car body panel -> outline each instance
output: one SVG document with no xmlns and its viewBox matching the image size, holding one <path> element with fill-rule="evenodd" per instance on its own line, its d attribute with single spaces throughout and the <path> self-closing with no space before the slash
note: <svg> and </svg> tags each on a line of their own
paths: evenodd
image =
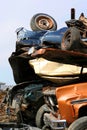
<svg viewBox="0 0 87 130">
<path fill-rule="evenodd" d="M 56 89 L 56 96 L 59 108 L 59 113 L 60 111 L 61 117 L 62 119 L 66 119 L 66 120 L 68 123 L 69 124 L 71 123 L 78 118 L 79 113 L 79 109 L 84 106 L 87 106 L 87 87 L 87 83 L 85 82 L 86 83 L 81 83 L 69 85 L 67 87 L 67 85 Z M 86 100 L 84 103 L 84 101 L 76 103 L 72 103 L 72 101 L 77 101 L 82 99 L 85 99 Z"/>
<path fill-rule="evenodd" d="M 73 65 L 60 63 L 59 62 L 55 62 L 47 60 L 43 58 L 38 58 L 30 60 L 29 61 L 29 66 L 30 64 L 32 68 L 33 67 L 35 73 L 40 76 L 40 77 L 51 81 L 57 83 L 63 83 L 61 82 L 65 83 L 68 83 L 77 79 L 79 79 L 79 77 L 81 73 L 81 67 Z M 87 74 L 87 68 L 85 68 L 84 67 L 82 75 L 83 74 Z"/>
<path fill-rule="evenodd" d="M 85 54 L 78 52 L 65 50 L 61 50 L 56 48 L 42 48 L 38 50 L 37 50 L 30 55 L 34 58 L 41 57 L 51 61 L 59 62 L 62 63 L 75 65 L 80 66 L 87 66 L 87 54 Z"/>
<path fill-rule="evenodd" d="M 19 29 L 19 27 L 16 31 L 17 36 L 17 40 L 28 39 L 38 39 L 46 33 L 48 31 L 42 30 L 44 31 L 35 31 L 27 30 L 26 28 L 22 27 Z"/>
<path fill-rule="evenodd" d="M 58 43 L 58 48 L 60 48 L 61 44 L 62 38 L 64 34 L 68 28 L 66 27 L 62 27 L 64 28 L 61 28 L 55 31 L 48 31 L 42 36 L 41 41 L 42 44 L 46 44 L 47 41 L 48 45 L 52 44 L 56 45 L 55 44 L 57 45 Z"/>
</svg>

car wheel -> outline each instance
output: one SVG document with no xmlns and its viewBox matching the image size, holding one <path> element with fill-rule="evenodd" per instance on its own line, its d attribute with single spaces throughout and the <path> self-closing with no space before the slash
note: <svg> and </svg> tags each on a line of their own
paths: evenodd
<svg viewBox="0 0 87 130">
<path fill-rule="evenodd" d="M 83 117 L 82 117 L 73 122 L 69 127 L 68 130 L 87 130 L 87 116 Z"/>
<path fill-rule="evenodd" d="M 68 29 L 65 33 L 62 39 L 61 45 L 61 49 L 64 50 L 73 50 L 78 49 L 80 41 L 80 33 L 78 29 L 74 27 L 72 27 Z"/>
<path fill-rule="evenodd" d="M 37 112 L 36 117 L 36 125 L 38 128 L 42 128 L 44 126 L 44 122 L 43 118 L 45 113 L 50 111 L 47 109 L 47 105 L 45 104 L 41 106 Z"/>
<path fill-rule="evenodd" d="M 30 23 L 31 28 L 33 31 L 44 30 L 57 30 L 57 24 L 55 20 L 54 21 L 54 17 L 53 19 L 50 15 L 42 13 L 37 13 L 39 14 L 34 15 L 31 20 Z"/>
</svg>

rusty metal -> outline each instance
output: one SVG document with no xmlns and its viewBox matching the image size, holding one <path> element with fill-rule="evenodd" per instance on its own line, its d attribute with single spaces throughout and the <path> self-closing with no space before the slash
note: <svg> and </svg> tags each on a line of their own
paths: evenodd
<svg viewBox="0 0 87 130">
<path fill-rule="evenodd" d="M 52 28 L 53 26 L 53 20 L 48 17 L 44 16 L 40 16 L 40 17 L 36 19 L 37 25 L 37 27 L 38 25 L 40 29 L 41 28 L 47 30 Z"/>
<path fill-rule="evenodd" d="M 75 19 L 75 9 L 73 8 L 71 8 L 71 19 Z"/>
<path fill-rule="evenodd" d="M 17 120 L 17 116 L 15 112 L 15 108 L 14 110 L 11 106 L 9 106 L 8 102 L 5 102 L 6 99 L 4 98 L 7 98 L 7 93 L 9 92 L 5 91 L 2 91 L 1 89 L 0 94 L 0 123 L 3 122 L 16 121 Z"/>
<path fill-rule="evenodd" d="M 42 57 L 47 59 L 48 60 L 49 60 L 62 63 L 71 64 L 81 66 L 87 66 L 87 54 L 82 53 L 77 51 L 73 51 L 63 50 L 52 48 L 43 48 L 36 51 L 36 52 L 31 55 L 31 56 L 35 58 L 36 57 Z"/>
</svg>

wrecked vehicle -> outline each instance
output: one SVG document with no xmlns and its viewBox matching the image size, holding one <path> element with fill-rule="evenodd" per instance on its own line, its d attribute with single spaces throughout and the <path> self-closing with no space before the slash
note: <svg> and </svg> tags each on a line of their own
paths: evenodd
<svg viewBox="0 0 87 130">
<path fill-rule="evenodd" d="M 35 15 L 33 20 L 36 20 L 37 17 L 38 19 L 37 25 L 40 21 L 42 23 L 44 29 L 39 28 L 39 31 L 32 29 L 35 31 L 30 31 L 24 28 L 23 27 L 16 30 L 17 36 L 16 48 L 15 52 L 13 52 L 9 59 L 10 64 L 12 68 L 15 82 L 18 83 L 24 82 L 30 80 L 32 80 L 32 78 L 38 79 L 38 77 L 39 76 L 35 75 L 34 71 L 30 65 L 29 65 L 28 61 L 36 57 L 32 57 L 32 53 L 36 51 L 43 50 L 44 52 L 45 48 L 58 48 L 60 52 L 60 50 L 64 50 L 65 51 L 61 51 L 66 55 L 69 55 L 67 54 L 66 54 L 65 50 L 68 50 L 68 49 L 66 46 L 72 46 L 70 50 L 74 51 L 75 52 L 79 51 L 83 53 L 85 53 L 87 52 L 86 41 L 85 42 L 86 38 L 83 41 L 84 45 L 81 45 L 81 47 L 79 43 L 80 39 L 79 31 L 77 28 L 78 26 L 74 25 L 76 24 L 72 24 L 74 20 L 75 21 L 73 18 L 72 20 L 67 22 L 68 27 L 64 27 L 58 30 L 55 29 L 57 29 L 57 25 L 55 21 L 54 23 L 56 27 L 54 30 L 54 28 L 50 30 L 51 29 L 47 27 L 47 31 L 44 27 L 48 25 L 47 23 L 44 23 L 44 21 L 46 22 L 48 21 L 50 23 L 48 15 L 46 17 L 46 14 L 40 15 L 42 14 L 37 14 L 39 15 Z M 84 32 L 83 30 L 83 34 L 86 33 L 86 29 L 84 26 L 85 30 Z M 60 56 L 59 62 L 61 62 L 61 53 Z M 77 25 L 78 25 L 79 20 L 76 20 Z M 77 44 L 79 44 L 80 47 L 81 48 L 79 48 Z M 42 54 L 44 59 L 45 55 Z M 49 57 L 45 57 L 49 59 L 47 60 L 50 60 Z M 32 75 L 32 77 L 29 74 L 30 72 Z M 51 18 L 51 23 L 52 21 L 52 16 Z M 81 30 L 83 26 L 82 26 L 81 27 L 80 31 Z M 82 21 L 80 20 L 83 25 Z M 42 22 L 41 20 L 42 17 Z M 32 24 L 32 19 L 31 22 Z M 34 53 L 33 55 L 35 56 Z M 45 21 L 46 19 L 47 21 Z M 38 24 L 37 26 L 39 26 Z M 63 48 L 65 47 L 65 49 Z M 85 47 L 82 47 L 83 46 Z M 68 54 L 68 51 L 67 52 Z M 68 63 L 68 60 L 67 61 Z M 24 69 L 25 68 L 27 69 Z"/>
<path fill-rule="evenodd" d="M 67 128 L 70 130 L 82 130 L 87 129 L 87 109 L 87 83 L 85 82 L 81 83 L 77 83 L 77 84 L 66 85 L 61 87 L 55 88 L 57 89 L 50 88 L 44 91 L 43 90 L 45 101 L 45 102 L 47 105 L 46 107 L 45 105 L 41 107 L 39 112 L 38 115 L 42 113 L 41 112 L 42 110 L 44 115 L 43 120 L 45 125 L 44 125 L 42 129 L 44 130 L 49 129 L 53 130 L 56 129 L 66 130 L 64 129 Z M 45 112 L 45 109 L 49 109 L 50 112 L 48 113 Z M 55 97 L 54 99 L 55 95 L 56 96 L 56 100 L 55 101 Z M 79 124 L 76 123 L 79 122 Z M 79 121 L 80 120 L 80 123 Z M 81 122 L 82 121 L 82 124 Z M 80 124 L 81 123 L 81 126 Z"/>
<path fill-rule="evenodd" d="M 86 86 L 86 84 L 85 86 L 87 79 L 87 73 L 84 73 L 84 67 L 86 70 L 87 62 L 87 55 L 83 53 L 77 53 L 73 51 L 74 52 L 68 51 L 64 51 L 53 48 L 43 48 L 33 53 L 32 52 L 32 56 L 36 57 L 40 57 L 36 59 L 38 60 L 33 61 L 37 64 L 33 64 L 32 60 L 30 60 L 30 61 L 34 67 L 35 72 L 41 76 L 46 78 L 46 80 L 49 76 L 49 79 L 53 81 L 53 76 L 56 77 L 53 74 L 54 73 L 57 76 L 58 73 L 56 73 L 58 68 L 53 70 L 55 71 L 53 73 L 50 68 L 53 67 L 51 68 L 56 68 L 56 67 L 52 65 L 52 63 L 56 62 L 57 63 L 66 63 L 68 66 L 69 64 L 68 69 L 66 69 L 66 66 L 64 72 L 61 68 L 60 74 L 64 73 L 66 70 L 68 74 L 69 74 L 69 70 L 73 70 L 71 69 L 73 68 L 69 68 L 71 63 L 71 65 L 73 65 L 77 66 L 77 69 L 79 65 L 80 66 L 80 70 L 77 79 L 74 79 L 75 69 L 72 75 L 71 76 L 69 75 L 69 79 L 72 76 L 73 78 L 72 82 L 67 81 L 69 82 L 64 83 L 64 79 L 62 76 L 62 80 L 58 80 L 59 77 L 57 77 L 57 82 L 59 86 L 58 85 L 58 89 L 62 90 L 61 95 L 62 96 L 63 96 L 65 100 L 66 98 L 64 97 L 63 88 L 67 88 L 68 90 L 69 86 L 73 86 L 69 88 L 71 88 L 75 89 L 76 89 L 75 91 L 73 90 L 72 89 L 71 90 L 71 92 L 65 92 L 68 94 L 66 94 L 70 100 L 72 100 L 72 90 L 73 92 L 74 91 L 73 94 L 77 90 L 80 89 L 80 87 L 79 87 L 80 85 L 83 90 L 82 94 L 81 90 L 80 91 L 81 93 L 79 94 L 77 94 L 77 99 L 79 95 L 82 99 L 83 101 L 83 94 L 84 93 L 86 95 L 87 94 L 83 92 L 86 91 Z M 51 88 L 51 85 L 49 88 L 45 89 L 45 91 L 43 90 L 45 101 L 45 105 L 41 106 L 37 113 L 36 117 L 38 117 L 37 124 L 38 128 L 39 126 L 41 129 L 44 124 L 46 125 L 42 128 L 45 129 L 64 129 L 65 127 L 66 121 L 65 119 L 61 121 L 59 117 L 58 112 L 61 111 L 61 106 L 59 109 L 58 104 L 58 98 L 62 98 L 61 97 L 57 97 L 57 101 L 56 102 L 55 92 L 56 88 Z M 47 68 L 46 67 L 43 63 L 41 67 L 41 62 L 39 62 L 39 60 L 43 62 L 45 60 L 47 60 Z M 84 101 L 80 103 L 80 107 L 82 103 L 82 109 L 84 105 Z M 46 112 L 47 110 L 47 116 L 45 121 L 44 122 L 45 117 L 44 117 Z M 56 127 L 50 125 L 54 124 L 53 123 L 56 125 L 60 125 Z M 59 85 L 58 81 L 61 81 L 62 84 Z M 52 62 L 50 67 L 49 59 Z M 51 121 L 51 115 L 52 113 L 53 118 Z M 55 122 L 55 120 L 60 121 L 56 123 Z M 44 70 L 48 69 L 49 67 L 49 69 L 50 70 L 46 71 Z M 68 108 L 68 102 L 67 104 L 65 103 Z M 62 103 L 62 109 L 64 108 Z M 81 108 L 77 108 L 79 112 L 79 110 Z M 86 114 L 87 113 L 84 113 L 84 117 Z M 77 116 L 77 120 L 79 117 L 80 116 Z M 86 107 L 87 107 L 87 102 L 86 105 L 85 103 Z M 49 114 L 49 110 L 50 112 L 51 114 Z M 46 72 L 47 72 L 49 73 L 47 74 Z M 63 103 L 63 101 L 60 102 Z M 82 111 L 84 111 L 83 108 Z M 65 87 L 63 86 L 66 85 Z M 73 112 L 74 114 L 74 109 Z M 72 123 L 74 120 L 71 122 Z M 39 70 L 40 68 L 40 72 Z M 71 75 L 71 71 L 70 72 Z M 82 88 L 84 87 L 84 89 Z M 69 100 L 68 98 L 67 100 Z M 54 122 L 52 122 L 53 120 Z M 43 59 L 44 58 L 46 59 Z M 51 74 L 52 73 L 52 76 Z M 76 87 L 73 87 L 74 86 Z M 72 107 L 72 104 L 71 105 Z M 66 114 L 67 116 L 67 113 Z M 61 128 L 60 127 L 61 125 Z M 52 128 L 49 128 L 50 127 Z"/>
<path fill-rule="evenodd" d="M 55 20 L 50 16 L 49 15 L 40 13 L 41 14 L 34 15 L 31 20 L 31 25 L 32 30 L 35 30 L 33 31 L 28 30 L 23 27 L 21 27 L 17 29 L 16 30 L 17 38 L 15 50 L 9 58 L 9 62 L 12 68 L 13 72 L 14 79 L 16 83 L 22 83 L 20 82 L 30 81 L 34 79 L 37 79 L 38 77 L 39 76 L 35 75 L 34 71 L 30 66 L 28 62 L 28 61 L 33 58 L 32 57 L 28 55 L 28 51 L 31 47 L 35 47 L 35 48 L 39 49 L 41 45 L 41 38 L 46 32 L 50 30 L 53 31 L 51 30 L 56 30 L 57 28 L 57 24 Z M 40 29 L 33 29 L 36 27 L 32 27 L 33 26 L 38 26 L 37 28 L 38 28 Z M 40 28 L 39 25 L 38 24 L 42 25 L 41 26 Z M 37 23 L 34 22 L 37 20 Z M 47 28 L 45 27 L 46 25 L 47 27 Z M 51 23 L 51 28 L 50 26 Z M 42 26 L 42 30 L 41 28 Z M 32 24 L 33 22 L 33 25 Z M 33 76 L 30 76 L 31 75 Z"/>
<path fill-rule="evenodd" d="M 38 116 L 39 110 L 41 110 L 40 108 L 44 103 L 44 96 L 42 92 L 43 89 L 48 88 L 54 88 L 59 87 L 62 85 L 81 82 L 86 81 L 87 71 L 84 65 L 85 70 L 83 72 L 83 66 L 84 62 L 86 64 L 87 62 L 86 57 L 84 53 L 78 53 L 76 51 L 72 51 L 61 49 L 62 40 L 69 28 L 72 35 L 68 34 L 72 37 L 69 37 L 69 43 L 67 39 L 64 41 L 66 45 L 70 43 L 71 42 L 73 43 L 79 40 L 80 42 L 80 37 L 78 29 L 75 27 L 64 27 L 58 30 L 57 31 L 57 26 L 56 22 L 53 18 L 48 15 L 44 14 L 38 14 L 33 17 L 31 21 L 31 27 L 33 31 L 28 30 L 23 27 L 16 30 L 17 37 L 15 53 L 14 51 L 11 56 L 9 58 L 9 62 L 11 66 L 13 72 L 14 80 L 17 85 L 14 86 L 10 91 L 9 95 L 10 103 L 13 107 L 13 108 L 17 107 L 17 113 L 16 111 L 18 121 L 19 123 L 23 122 L 28 124 L 33 122 L 33 125 L 36 125 L 41 128 L 42 127 L 44 111 Z M 64 72 L 59 70 L 57 71 L 53 71 L 60 66 L 66 67 L 67 65 L 65 64 L 70 64 L 67 68 L 71 67 L 71 64 L 78 71 L 74 71 L 74 73 L 72 73 L 73 71 L 68 70 Z M 49 70 L 49 75 L 47 70 L 45 71 L 45 70 L 48 63 L 48 69 L 50 65 L 55 66 Z M 43 63 L 47 63 L 45 67 L 44 72 L 41 72 L 40 68 L 41 69 L 43 70 Z M 74 33 L 73 33 L 74 29 L 78 35 L 79 36 L 74 38 Z M 45 113 L 50 113 L 49 109 L 45 108 Z M 79 64 L 82 67 L 78 67 Z M 40 65 L 42 66 L 38 66 L 38 64 Z M 83 51 L 84 52 L 84 48 Z"/>
<path fill-rule="evenodd" d="M 53 47 L 52 48 L 47 46 L 46 47 L 43 47 L 37 50 L 34 50 L 32 54 L 30 55 L 34 58 L 38 58 L 34 60 L 35 64 L 30 60 L 32 66 L 33 65 L 35 72 L 40 75 L 39 76 L 45 77 L 49 76 L 46 74 L 44 75 L 45 70 L 41 69 L 43 68 L 45 69 L 43 65 L 41 67 L 40 61 L 39 64 L 41 70 L 43 70 L 39 72 L 38 70 L 39 70 L 37 66 L 38 66 L 38 62 L 39 60 L 43 62 L 43 60 L 44 59 L 50 61 L 62 63 L 75 65 L 77 66 L 81 66 L 81 69 L 78 82 L 75 85 L 75 82 L 69 84 L 72 84 L 70 85 L 62 86 L 57 88 L 56 91 L 60 92 L 56 94 L 57 100 L 56 102 L 55 93 L 55 89 L 50 87 L 50 88 L 46 90 L 46 92 L 44 91 L 45 102 L 46 104 L 40 107 L 40 108 L 37 113 L 38 121 L 37 119 L 37 124 L 40 129 L 43 125 L 43 130 L 50 129 L 63 129 L 68 128 L 73 130 L 77 129 L 79 130 L 80 128 L 83 129 L 87 128 L 87 125 L 83 126 L 84 125 L 80 125 L 82 118 L 83 120 L 83 124 L 87 124 L 87 117 L 83 117 L 86 116 L 87 116 L 86 110 L 87 106 L 87 102 L 86 98 L 87 96 L 85 92 L 86 92 L 86 90 L 87 82 L 86 84 L 87 78 L 87 73 L 84 75 L 82 74 L 83 70 L 83 68 L 87 66 L 87 56 L 85 53 L 87 52 L 85 47 L 80 51 L 81 48 L 75 48 L 73 47 L 77 46 L 78 47 L 78 45 L 76 45 L 72 47 L 74 48 L 70 50 L 67 49 L 63 50 Z M 77 28 L 75 27 L 74 27 L 69 28 L 73 31 L 71 31 L 73 35 L 68 35 L 69 41 L 68 43 L 67 39 L 64 43 L 69 46 L 70 38 L 73 39 L 73 43 L 75 43 L 79 44 L 81 42 L 86 45 L 86 38 L 80 39 L 81 35 Z M 65 111 L 64 112 L 64 107 L 63 103 L 64 103 L 66 107 Z M 79 125 L 75 125 L 78 121 L 80 121 Z M 73 37 L 78 33 L 77 37 Z M 47 45 L 49 45 L 51 44 L 46 42 Z M 65 92 L 64 94 L 63 92 L 63 87 Z M 60 102 L 60 106 L 58 102 L 58 100 Z M 68 90 L 68 89 L 70 89 L 69 93 Z M 47 112 L 46 114 L 46 110 L 48 110 Z M 76 33 L 73 32 L 75 31 Z M 73 36 L 71 37 L 69 36 Z M 80 41 L 82 40 L 84 41 Z M 40 58 L 44 58 L 42 59 Z M 84 90 L 83 88 L 84 86 Z M 48 71 L 49 73 L 49 70 Z M 71 113 L 68 113 L 69 112 Z M 76 123 L 75 122 L 76 120 Z"/>
<path fill-rule="evenodd" d="M 80 19 L 75 19 L 75 16 L 71 16 L 71 20 L 69 20 L 65 22 L 67 26 L 68 27 L 63 27 L 57 30 L 49 31 L 48 31 L 45 33 L 44 34 L 41 38 L 41 45 L 39 46 L 43 46 L 39 48 L 43 48 L 44 46 L 44 48 L 48 47 L 49 49 L 49 47 L 56 48 L 63 50 L 75 51 L 78 52 L 87 53 L 87 19 L 82 12 L 79 18 Z M 71 13 L 72 15 L 72 11 L 71 9 Z M 38 50 L 37 48 L 34 49 Z"/>
<path fill-rule="evenodd" d="M 87 74 L 83 76 L 80 75 L 78 76 L 81 76 L 79 82 L 75 84 L 73 83 L 70 84 L 72 85 L 67 85 L 56 88 L 57 89 L 53 88 L 51 90 L 51 86 L 48 90 L 43 91 L 46 105 L 41 106 L 37 113 L 38 120 L 37 121 L 38 127 L 42 127 L 43 126 L 42 130 L 51 129 L 63 129 L 63 130 L 67 128 L 70 130 L 73 129 L 71 130 L 87 129 L 87 111 L 86 113 L 87 105 L 87 94 L 86 90 L 87 82 L 86 84 L 87 78 Z M 87 55 L 83 52 L 79 53 L 81 52 L 75 50 L 75 51 L 61 50 L 53 48 L 41 48 L 41 49 L 36 51 L 33 53 L 32 54 L 33 57 L 41 57 L 51 61 L 62 63 L 70 64 L 78 66 L 81 66 L 82 70 L 81 68 L 80 74 L 82 74 L 83 68 L 87 66 Z M 44 73 L 43 75 L 44 69 L 42 72 L 43 77 L 44 75 Z M 46 114 L 46 110 L 50 110 L 47 112 Z M 72 29 L 74 30 L 75 28 L 73 27 Z M 33 65 L 35 69 L 36 66 Z M 35 71 L 38 73 L 38 70 Z M 42 73 L 40 72 L 39 72 L 40 74 Z M 67 46 L 67 41 L 66 44 Z M 45 76 L 47 76 L 46 74 Z M 55 97 L 56 95 L 56 99 Z M 76 30 L 77 32 L 77 29 Z"/>
<path fill-rule="evenodd" d="M 56 87 L 55 84 L 54 84 L 50 82 L 40 80 L 34 81 L 34 80 L 30 82 L 27 82 L 21 83 L 13 87 L 10 91 L 10 103 L 13 107 L 13 108 L 17 109 L 15 108 L 18 103 L 19 108 L 21 108 L 17 111 L 18 121 L 18 122 L 22 122 L 28 124 L 30 124 L 34 126 L 36 125 L 35 122 L 36 124 L 35 119 L 36 121 L 36 115 L 39 108 L 44 104 L 44 100 L 43 96 L 42 89 L 47 86 L 51 86 Z M 21 116 L 20 114 L 21 112 Z"/>
<path fill-rule="evenodd" d="M 35 116 L 38 109 L 39 109 L 42 103 L 43 106 L 43 96 L 41 92 L 42 88 L 43 88 L 43 84 L 42 82 L 38 84 L 38 81 L 34 82 L 31 82 L 30 84 L 27 82 L 23 84 L 24 83 L 19 84 L 15 86 L 11 89 L 7 88 L 6 90 L 0 90 L 0 129 L 6 129 L 4 128 L 12 129 L 10 128 L 15 129 L 32 129 L 30 130 L 34 129 L 38 130 L 40 129 L 36 127 L 35 122 Z M 45 82 L 44 83 L 46 86 Z"/>
<path fill-rule="evenodd" d="M 31 23 L 37 18 L 37 25 L 40 19 L 40 25 L 39 30 L 35 28 L 36 24 L 34 27 L 31 27 L 33 31 L 26 30 L 25 28 L 18 28 L 16 31 L 17 36 L 16 47 L 15 52 L 12 52 L 12 54 L 9 58 L 9 62 L 11 66 L 13 72 L 14 80 L 17 85 L 16 85 L 10 90 L 9 99 L 10 97 L 10 102 L 9 104 L 13 106 L 14 110 L 15 109 L 17 103 L 18 104 L 18 108 L 21 108 L 17 111 L 16 115 L 17 113 L 18 122 L 23 122 L 23 123 L 35 125 L 35 118 L 37 111 L 44 103 L 43 95 L 42 93 L 42 89 L 47 86 L 52 86 L 56 87 L 56 83 L 49 81 L 40 77 L 36 74 L 35 74 L 34 70 L 29 63 L 29 60 L 33 58 L 28 54 L 29 47 L 30 48 L 33 46 L 39 48 L 41 43 L 40 38 L 42 36 L 49 30 L 56 30 L 57 26 L 57 25 L 54 19 L 51 17 L 45 14 L 40 14 L 36 15 L 32 18 Z M 48 28 L 45 31 L 44 28 L 41 30 L 42 25 L 45 25 L 42 27 Z M 45 24 L 45 19 L 47 19 L 46 22 Z M 50 25 L 51 23 L 51 27 Z M 21 116 L 20 114 L 21 112 Z M 37 30 L 39 31 L 36 31 Z"/>
</svg>

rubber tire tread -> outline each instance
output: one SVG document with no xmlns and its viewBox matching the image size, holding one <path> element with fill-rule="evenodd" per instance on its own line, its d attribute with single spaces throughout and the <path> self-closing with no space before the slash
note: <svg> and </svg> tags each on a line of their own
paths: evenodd
<svg viewBox="0 0 87 130">
<path fill-rule="evenodd" d="M 54 24 L 54 26 L 49 30 L 53 31 L 57 30 L 57 23 L 54 18 L 47 14 L 41 13 L 37 13 L 39 14 L 35 14 L 31 19 L 30 22 L 30 26 L 33 31 L 39 31 L 44 30 L 39 28 L 38 28 L 35 22 L 35 19 L 40 16 L 42 15 L 43 17 L 43 15 L 48 17 L 53 20 Z"/>
<path fill-rule="evenodd" d="M 85 117 L 82 117 L 76 120 L 69 126 L 68 130 L 83 130 L 87 129 L 87 116 L 83 116 Z"/>
<path fill-rule="evenodd" d="M 38 128 L 42 128 L 44 124 L 43 119 L 43 114 L 48 111 L 43 110 L 45 109 L 43 108 L 48 106 L 45 104 L 41 106 L 37 112 L 36 117 L 36 125 Z"/>
</svg>

